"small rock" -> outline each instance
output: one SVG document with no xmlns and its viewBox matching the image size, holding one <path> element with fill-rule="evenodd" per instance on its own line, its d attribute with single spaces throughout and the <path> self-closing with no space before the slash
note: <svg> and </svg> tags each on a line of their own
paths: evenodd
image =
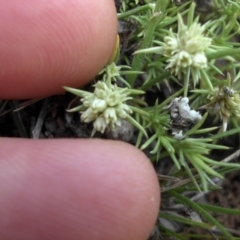
<svg viewBox="0 0 240 240">
<path fill-rule="evenodd" d="M 127 121 L 122 119 L 121 122 L 121 126 L 117 127 L 113 130 L 109 129 L 110 130 L 106 130 L 105 135 L 108 139 L 120 140 L 126 142 L 130 142 L 133 136 L 134 130 L 134 128 L 132 124 Z"/>
</svg>

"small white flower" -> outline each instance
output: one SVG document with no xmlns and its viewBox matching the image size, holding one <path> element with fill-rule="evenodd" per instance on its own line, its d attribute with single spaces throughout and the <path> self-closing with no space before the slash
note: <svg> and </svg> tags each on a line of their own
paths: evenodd
<svg viewBox="0 0 240 240">
<path fill-rule="evenodd" d="M 82 112 L 81 119 L 83 122 L 87 122 L 85 123 L 92 122 L 95 118 L 96 120 L 97 115 L 96 114 L 92 112 L 91 108 L 87 108 L 86 110 Z"/>
<path fill-rule="evenodd" d="M 170 68 L 173 73 L 174 71 L 177 76 L 179 72 L 182 68 L 185 68 L 191 65 L 192 64 L 192 60 L 191 56 L 188 52 L 184 51 L 181 51 L 173 56 L 173 57 L 168 60 L 169 64 L 167 65 L 166 69 Z"/>
<path fill-rule="evenodd" d="M 90 107 L 92 103 L 92 102 L 94 99 L 94 95 L 92 94 L 87 94 L 89 95 L 85 95 L 84 98 L 81 99 L 81 101 L 82 101 L 84 106 L 86 107 Z"/>
<path fill-rule="evenodd" d="M 196 39 L 191 39 L 187 41 L 185 47 L 185 51 L 190 52 L 188 53 L 193 54 L 199 51 L 199 43 L 198 39 L 194 38 Z"/>
<path fill-rule="evenodd" d="M 119 94 L 116 93 L 118 92 L 109 92 L 109 93 L 105 98 L 108 105 L 112 107 L 118 105 L 120 103 L 120 99 L 118 98 L 120 98 Z"/>
<path fill-rule="evenodd" d="M 93 124 L 95 130 L 100 131 L 98 132 L 104 133 L 105 130 L 108 124 L 107 123 L 104 117 L 100 116 L 98 117 L 97 117 Z"/>
<path fill-rule="evenodd" d="M 99 88 L 96 86 L 95 89 L 94 94 L 97 98 L 102 99 L 106 98 L 105 97 L 105 91 L 107 90 Z"/>
<path fill-rule="evenodd" d="M 101 112 L 105 110 L 107 107 L 107 102 L 105 100 L 96 98 L 92 101 L 91 108 L 94 113 L 96 113 Z"/>
<path fill-rule="evenodd" d="M 188 28 L 188 30 L 186 24 L 185 26 L 187 30 L 188 31 L 183 32 L 182 35 L 185 35 L 184 39 L 189 40 L 195 38 L 202 37 L 202 35 L 205 30 L 204 26 L 202 26 L 198 23 L 194 23 Z"/>
<path fill-rule="evenodd" d="M 205 55 L 206 54 L 200 53 L 195 53 L 197 54 L 193 55 L 192 59 L 193 61 L 192 65 L 195 67 L 200 68 L 206 68 L 207 66 L 207 59 Z"/>
<path fill-rule="evenodd" d="M 170 56 L 174 54 L 177 50 L 178 52 L 178 47 L 179 47 L 177 39 L 176 39 L 173 37 L 168 36 L 164 38 L 164 42 L 166 43 L 165 50 L 165 54 Z"/>
<path fill-rule="evenodd" d="M 116 118 L 118 119 L 114 122 L 110 122 L 109 127 L 110 125 L 109 129 L 115 129 L 116 127 L 120 127 L 121 125 L 121 119 L 120 118 Z"/>
<path fill-rule="evenodd" d="M 120 73 L 121 67 L 116 66 L 116 65 L 113 61 L 111 64 L 106 67 L 106 71 L 109 77 L 110 76 L 112 78 L 119 76 L 120 76 Z"/>
<path fill-rule="evenodd" d="M 186 51 L 182 51 L 176 56 L 178 56 L 177 60 L 177 64 L 180 68 L 181 67 L 185 68 L 191 65 L 192 63 L 191 55 L 187 52 Z"/>
<path fill-rule="evenodd" d="M 112 107 L 107 108 L 104 112 L 103 115 L 106 120 L 107 124 L 109 124 L 111 122 L 116 122 L 117 120 L 116 109 Z"/>
<path fill-rule="evenodd" d="M 119 117 L 123 119 L 125 119 L 128 115 L 132 113 L 132 112 L 131 108 L 127 105 L 125 104 L 121 104 L 117 109 L 116 107 L 116 111 Z"/>
</svg>

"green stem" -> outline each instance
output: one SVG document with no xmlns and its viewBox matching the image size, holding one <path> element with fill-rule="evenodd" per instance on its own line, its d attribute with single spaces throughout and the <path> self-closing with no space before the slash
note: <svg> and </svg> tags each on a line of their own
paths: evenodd
<svg viewBox="0 0 240 240">
<path fill-rule="evenodd" d="M 190 76 L 190 69 L 188 66 L 187 71 L 184 77 L 184 97 L 187 97 L 188 93 L 188 89 Z"/>
</svg>

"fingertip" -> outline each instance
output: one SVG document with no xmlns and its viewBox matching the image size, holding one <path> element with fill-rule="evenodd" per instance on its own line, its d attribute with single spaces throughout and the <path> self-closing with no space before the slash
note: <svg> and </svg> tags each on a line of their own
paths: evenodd
<svg viewBox="0 0 240 240">
<path fill-rule="evenodd" d="M 159 209 L 160 195 L 158 181 L 154 170 L 146 156 L 136 149 L 128 144 L 117 142 L 97 140 L 58 140 L 46 141 L 12 140 L 2 139 L 0 153 L 2 157 L 0 172 L 0 186 L 2 190 L 0 213 L 3 219 L 8 219 L 0 222 L 0 236 L 4 239 L 114 239 L 147 239 L 156 221 Z"/>
<path fill-rule="evenodd" d="M 21 2 L 10 0 L 2 0 L 0 7 L 1 12 L 0 19 L 0 63 L 1 67 L 0 76 L 0 97 L 3 99 L 12 99 L 41 97 L 64 92 L 61 87 L 65 85 L 76 87 L 84 85 L 94 77 L 108 61 L 113 50 L 117 34 L 117 19 L 114 1 L 110 0 L 94 1 L 96 0 L 54 0 L 50 1 L 46 0 L 39 1 L 35 0 L 28 0 Z"/>
</svg>

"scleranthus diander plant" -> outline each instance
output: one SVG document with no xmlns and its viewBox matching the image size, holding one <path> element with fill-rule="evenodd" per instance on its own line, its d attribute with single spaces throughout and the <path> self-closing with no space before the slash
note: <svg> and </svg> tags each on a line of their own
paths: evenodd
<svg viewBox="0 0 240 240">
<path fill-rule="evenodd" d="M 219 139 L 224 139 L 230 135 L 239 133 L 240 127 L 237 120 L 240 115 L 239 76 L 240 44 L 232 39 L 236 38 L 239 25 L 235 20 L 240 8 L 240 4 L 232 1 L 214 0 L 214 10 L 209 14 L 213 19 L 205 18 L 197 13 L 195 4 L 191 2 L 182 3 L 178 1 L 178 5 L 173 5 L 175 1 L 161 0 L 153 1 L 147 0 L 134 2 L 123 0 L 122 11 L 117 15 L 120 19 L 135 26 L 122 34 L 122 41 L 123 50 L 115 61 L 108 64 L 99 74 L 91 92 L 87 91 L 65 87 L 65 90 L 72 93 L 80 98 L 81 105 L 67 111 L 80 113 L 82 123 L 93 123 L 93 130 L 92 135 L 97 131 L 103 133 L 108 129 L 113 129 L 120 127 L 122 118 L 128 121 L 137 128 L 135 146 L 146 152 L 153 163 L 162 166 L 170 164 L 169 168 L 161 169 L 159 174 L 162 188 L 162 211 L 158 218 L 157 231 L 152 234 L 156 237 L 157 233 L 164 239 L 171 237 L 178 239 L 191 239 L 190 234 L 179 234 L 172 223 L 182 223 L 210 230 L 212 235 L 221 232 L 226 239 L 234 239 L 231 234 L 212 216 L 211 212 L 225 212 L 233 214 L 231 209 L 217 208 L 211 205 L 200 205 L 194 198 L 199 192 L 203 194 L 220 187 L 217 183 L 227 173 L 240 168 L 239 163 L 230 163 L 234 158 L 219 159 L 213 151 L 223 152 L 231 148 L 222 144 L 218 144 Z M 196 221 L 184 208 L 190 208 L 198 217 Z M 223 13 L 220 19 L 214 18 L 214 14 Z M 236 17 L 231 22 L 229 10 Z M 213 121 L 216 115 L 220 118 L 220 123 Z M 231 123 L 227 130 L 227 123 L 233 119 L 237 121 Z M 149 96 L 155 99 L 155 104 L 148 100 Z M 234 210 L 235 214 L 240 214 L 239 210 Z M 182 206 L 181 210 L 175 210 Z M 218 229 L 218 232 L 211 229 Z"/>
</svg>

